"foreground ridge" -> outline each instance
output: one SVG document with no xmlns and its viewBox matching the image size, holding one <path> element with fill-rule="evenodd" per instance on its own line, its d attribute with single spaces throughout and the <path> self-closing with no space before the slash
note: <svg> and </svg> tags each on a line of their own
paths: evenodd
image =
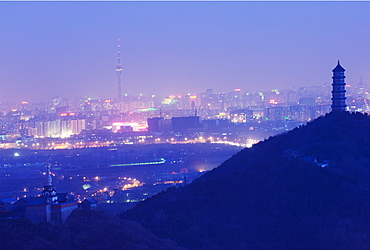
<svg viewBox="0 0 370 250">
<path fill-rule="evenodd" d="M 370 182 L 370 119 L 366 114 L 342 112 L 333 112 L 291 131 L 271 138 L 240 152 L 212 171 L 204 175 L 186 187 L 170 189 L 147 200 L 121 216 L 138 221 L 161 237 L 167 237 L 188 248 L 234 248 L 239 249 L 256 248 L 364 248 L 370 244 L 370 203 L 370 191 L 368 183 Z"/>
</svg>

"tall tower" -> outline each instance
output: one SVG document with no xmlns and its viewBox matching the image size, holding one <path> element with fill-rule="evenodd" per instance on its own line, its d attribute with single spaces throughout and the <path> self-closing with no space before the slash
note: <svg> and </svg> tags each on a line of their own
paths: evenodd
<svg viewBox="0 0 370 250">
<path fill-rule="evenodd" d="M 345 77 L 344 74 L 345 70 L 340 64 L 339 59 L 337 66 L 331 71 L 333 71 L 333 75 L 332 80 L 333 78 L 333 85 L 332 83 L 333 88 L 332 93 L 332 111 L 345 111 L 346 109 L 346 105 L 345 101 L 346 99 L 345 94 L 346 90 L 345 89 L 345 85 L 346 85 L 344 81 Z"/>
<path fill-rule="evenodd" d="M 121 76 L 123 69 L 121 65 L 120 50 L 120 39 L 118 39 L 118 62 L 117 66 L 115 70 L 117 72 L 118 80 L 118 101 L 121 102 L 122 100 L 122 89 Z"/>
</svg>

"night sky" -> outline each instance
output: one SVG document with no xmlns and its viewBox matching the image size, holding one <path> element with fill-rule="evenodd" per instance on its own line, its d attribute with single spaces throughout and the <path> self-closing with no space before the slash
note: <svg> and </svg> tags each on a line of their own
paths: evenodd
<svg viewBox="0 0 370 250">
<path fill-rule="evenodd" d="M 362 76 L 364 83 L 370 83 L 370 2 L 0 2 L 0 103 L 27 101 L 47 101 L 56 96 L 64 98 L 83 96 L 95 98 L 115 98 L 117 94 L 117 76 L 114 70 L 117 64 L 117 38 L 121 39 L 123 93 L 131 94 L 197 94 L 211 87 L 216 92 L 228 92 L 236 88 L 252 91 L 319 85 L 331 82 L 332 71 L 339 58 L 346 71 L 346 84 L 357 84 Z"/>
</svg>

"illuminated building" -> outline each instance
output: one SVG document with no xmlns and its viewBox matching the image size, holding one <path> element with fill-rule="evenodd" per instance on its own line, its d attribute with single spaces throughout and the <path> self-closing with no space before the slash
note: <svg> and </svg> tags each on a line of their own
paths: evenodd
<svg viewBox="0 0 370 250">
<path fill-rule="evenodd" d="M 147 124 L 144 122 L 136 123 L 138 122 L 113 122 L 111 126 L 107 126 L 104 128 L 110 129 L 115 133 L 119 131 L 122 132 L 142 131 L 146 131 L 147 129 Z"/>
<path fill-rule="evenodd" d="M 289 119 L 290 107 L 286 106 L 278 106 L 280 107 L 275 107 L 267 108 L 266 111 L 266 118 L 271 121 L 278 121 L 285 120 Z"/>
<path fill-rule="evenodd" d="M 230 118 L 231 122 L 236 123 L 245 123 L 251 121 L 253 117 L 253 111 L 248 109 L 236 109 L 238 110 L 231 111 L 230 114 Z"/>
<path fill-rule="evenodd" d="M 67 193 L 57 193 L 53 185 L 52 180 L 50 168 L 50 164 L 48 164 L 47 169 L 46 178 L 46 182 L 44 186 L 43 190 L 40 196 L 34 197 L 23 198 L 16 203 L 19 211 L 23 211 L 25 217 L 29 219 L 35 223 L 42 223 L 52 221 L 60 222 L 64 222 L 68 217 L 73 210 L 77 208 L 77 201 L 69 197 Z"/>
<path fill-rule="evenodd" d="M 340 64 L 338 59 L 338 63 L 337 66 L 331 71 L 333 71 L 333 75 L 332 80 L 333 78 L 333 85 L 332 83 L 333 88 L 332 93 L 332 111 L 345 111 L 346 109 L 346 102 L 345 104 L 346 99 L 345 94 L 346 90 L 345 89 L 345 85 L 346 85 L 344 81 L 345 77 L 344 74 L 345 70 Z"/>
<path fill-rule="evenodd" d="M 85 119 L 80 119 L 76 117 L 74 113 L 60 113 L 60 119 L 31 121 L 27 121 L 26 128 L 29 136 L 42 137 L 69 137 L 74 134 L 79 134 L 82 130 L 86 129 L 86 124 Z"/>
<path fill-rule="evenodd" d="M 201 98 L 200 98 L 196 95 L 192 95 L 190 96 L 189 97 L 189 105 L 192 110 L 196 109 L 195 108 L 200 106 L 201 104 Z"/>
<path fill-rule="evenodd" d="M 316 118 L 329 112 L 329 105 L 296 105 L 292 106 L 282 106 L 267 108 L 266 111 L 266 120 L 273 121 L 293 120 L 300 121 L 309 121 Z"/>
</svg>

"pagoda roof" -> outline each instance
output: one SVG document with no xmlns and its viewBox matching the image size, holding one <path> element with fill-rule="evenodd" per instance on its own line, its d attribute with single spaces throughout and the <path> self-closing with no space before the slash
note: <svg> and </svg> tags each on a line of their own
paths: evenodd
<svg viewBox="0 0 370 250">
<path fill-rule="evenodd" d="M 336 72 L 344 72 L 345 70 L 340 64 L 340 63 L 338 59 L 338 63 L 337 66 L 331 71 Z"/>
<path fill-rule="evenodd" d="M 93 198 L 89 198 L 85 199 L 82 203 L 85 203 L 96 204 L 98 201 Z"/>
</svg>

